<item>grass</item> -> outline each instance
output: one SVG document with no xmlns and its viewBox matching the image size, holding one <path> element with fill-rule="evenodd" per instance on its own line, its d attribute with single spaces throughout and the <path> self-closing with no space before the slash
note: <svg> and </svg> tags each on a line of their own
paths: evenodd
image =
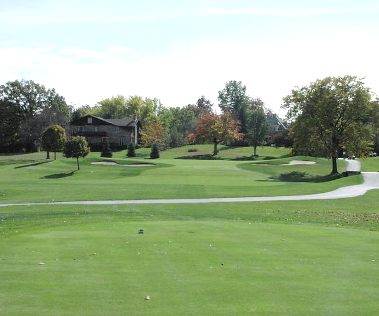
<svg viewBox="0 0 379 316">
<path fill-rule="evenodd" d="M 184 154 L 196 156 L 212 151 L 211 146 L 198 146 L 199 151 L 195 153 L 188 152 L 188 146 L 183 148 L 164 151 L 161 159 L 153 160 L 144 158 L 147 149 L 138 150 L 138 157 L 131 159 L 125 157 L 125 152 L 116 153 L 111 159 L 100 158 L 99 153 L 92 153 L 81 162 L 81 171 L 76 171 L 76 161 L 72 159 L 62 159 L 47 162 L 46 159 L 32 161 L 26 157 L 21 157 L 28 160 L 11 160 L 1 167 L 2 176 L 0 180 L 0 202 L 16 203 L 82 200 L 152 199 L 159 198 L 191 198 L 269 196 L 319 193 L 333 190 L 339 187 L 360 183 L 361 177 L 350 177 L 316 183 L 307 179 L 303 181 L 288 181 L 288 177 L 294 172 L 307 172 L 315 179 L 320 179 L 330 172 L 330 161 L 323 159 L 317 159 L 317 164 L 313 166 L 286 166 L 278 165 L 262 166 L 253 161 L 242 161 L 238 160 L 238 150 L 242 150 L 239 157 L 243 157 L 252 149 L 246 148 L 241 149 L 221 147 L 220 154 L 217 159 L 202 160 L 196 159 L 177 159 Z M 278 158 L 288 155 L 288 150 L 265 147 L 261 149 L 261 160 L 273 162 Z M 156 166 L 145 166 L 133 167 L 94 165 L 90 163 L 101 160 L 116 161 L 121 164 L 132 164 L 153 162 Z M 288 161 L 295 158 L 280 158 L 279 162 Z"/>
<path fill-rule="evenodd" d="M 0 208 L 0 315 L 285 315 L 377 315 L 379 311 L 376 301 L 379 294 L 379 214 L 377 206 L 379 191 L 374 190 L 359 198 L 334 200 L 240 203 L 145 205 L 43 205 L 6 207 Z M 162 152 L 162 158 L 153 161 L 158 166 L 134 167 L 90 165 L 94 161 L 102 160 L 97 152 L 82 161 L 81 171 L 75 171 L 75 161 L 63 159 L 46 163 L 45 159 L 27 155 L 7 158 L 1 166 L 0 192 L 3 201 L 38 201 L 56 199 L 79 199 L 165 197 L 188 197 L 261 195 L 313 193 L 361 182 L 360 176 L 335 179 L 327 178 L 331 165 L 330 160 L 316 159 L 317 165 L 281 166 L 292 159 L 313 159 L 308 157 L 289 158 L 285 149 L 263 148 L 258 159 L 251 158 L 251 148 L 223 148 L 218 158 L 193 159 L 185 156 L 209 155 L 212 146 L 196 146 L 197 152 L 188 152 L 189 147 Z M 125 153 L 116 153 L 112 159 L 120 163 L 151 162 L 148 150 L 138 150 L 138 157 L 126 160 Z M 375 168 L 375 159 L 362 161 L 363 167 L 371 170 Z M 138 234 L 139 228 L 145 228 L 145 235 Z M 291 178 L 297 171 L 301 176 Z M 144 300 L 148 294 L 152 300 Z"/>
</svg>

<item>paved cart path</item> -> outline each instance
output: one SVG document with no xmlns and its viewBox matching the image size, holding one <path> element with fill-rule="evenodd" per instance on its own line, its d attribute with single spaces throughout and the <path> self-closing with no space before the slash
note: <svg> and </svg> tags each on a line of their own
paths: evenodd
<svg viewBox="0 0 379 316">
<path fill-rule="evenodd" d="M 160 199 L 138 200 L 113 200 L 91 201 L 76 201 L 58 202 L 36 203 L 20 203 L 0 204 L 0 207 L 11 206 L 45 205 L 105 205 L 128 204 L 193 204 L 216 203 L 227 203 L 250 202 L 275 201 L 314 200 L 322 200 L 348 198 L 364 195 L 368 190 L 379 189 L 379 172 L 364 172 L 362 173 L 364 181 L 362 184 L 350 186 L 342 187 L 333 191 L 317 194 L 306 195 L 284 196 L 256 197 L 224 198 L 213 198 L 191 199 Z M 352 165 L 351 161 L 348 161 L 348 169 L 359 172 L 360 168 L 360 163 L 356 160 Z"/>
</svg>

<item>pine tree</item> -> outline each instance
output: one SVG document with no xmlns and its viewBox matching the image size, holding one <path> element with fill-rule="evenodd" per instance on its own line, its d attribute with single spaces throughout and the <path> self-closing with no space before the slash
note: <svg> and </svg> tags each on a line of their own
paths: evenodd
<svg viewBox="0 0 379 316">
<path fill-rule="evenodd" d="M 159 144 L 155 143 L 152 146 L 150 156 L 151 159 L 156 159 L 160 157 L 160 153 Z"/>
<path fill-rule="evenodd" d="M 135 147 L 134 143 L 130 142 L 127 149 L 127 157 L 136 157 L 135 148 Z"/>
<path fill-rule="evenodd" d="M 114 155 L 113 154 L 110 147 L 109 143 L 107 139 L 106 138 L 103 142 L 101 154 L 101 157 L 106 157 L 110 158 Z"/>
</svg>

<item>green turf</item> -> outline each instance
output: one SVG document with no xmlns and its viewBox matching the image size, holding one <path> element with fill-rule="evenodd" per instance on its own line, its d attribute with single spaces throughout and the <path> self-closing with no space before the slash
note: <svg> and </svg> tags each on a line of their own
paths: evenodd
<svg viewBox="0 0 379 316">
<path fill-rule="evenodd" d="M 147 199 L 166 198 L 191 198 L 269 196 L 319 193 L 333 190 L 341 186 L 356 184 L 361 182 L 360 176 L 337 179 L 333 181 L 325 177 L 330 171 L 330 161 L 323 159 L 315 159 L 316 164 L 312 166 L 289 166 L 277 165 L 263 166 L 258 163 L 263 161 L 274 165 L 276 159 L 289 154 L 289 150 L 266 147 L 261 149 L 262 156 L 254 160 L 245 160 L 245 156 L 251 149 L 221 147 L 220 154 L 217 158 L 208 157 L 204 160 L 196 158 L 199 154 L 204 158 L 203 153 L 211 151 L 211 146 L 198 146 L 199 152 L 189 153 L 187 147 L 162 152 L 162 159 L 153 160 L 144 158 L 147 149 L 138 150 L 139 158 L 127 159 L 124 152 L 115 153 L 112 159 L 101 159 L 99 153 L 92 153 L 81 162 L 81 170 L 76 171 L 76 161 L 72 159 L 47 160 L 43 158 L 31 162 L 29 157 L 13 157 L 0 166 L 1 175 L 0 182 L 0 202 L 16 203 L 27 202 L 39 202 L 81 200 Z M 122 164 L 153 163 L 153 166 L 115 166 L 93 165 L 92 163 L 102 160 L 116 161 Z M 192 155 L 193 159 L 183 158 L 183 154 Z M 282 163 L 297 157 L 277 160 Z M 339 167 L 344 170 L 345 166 L 342 160 Z M 301 156 L 296 159 L 309 159 Z"/>
<path fill-rule="evenodd" d="M 379 295 L 379 210 L 377 206 L 379 190 L 374 190 L 361 197 L 335 200 L 240 203 L 145 205 L 41 205 L 0 207 L 0 315 L 375 315 L 379 314 L 377 299 Z M 281 166 L 292 159 L 313 160 L 309 157 L 289 157 L 286 149 L 264 148 L 257 152 L 261 155 L 256 159 L 251 158 L 251 148 L 222 148 L 219 157 L 211 157 L 211 146 L 190 146 L 162 152 L 162 158 L 153 161 L 147 158 L 150 150 L 140 149 L 136 158 L 127 160 L 124 152 L 115 153 L 112 159 L 122 164 L 153 162 L 157 166 L 133 167 L 91 165 L 100 159 L 99 153 L 93 153 L 81 163 L 82 169 L 75 173 L 75 161 L 63 159 L 46 163 L 44 153 L 30 155 L 0 156 L 0 202 L 84 199 L 114 199 L 165 197 L 203 197 L 316 193 L 361 182 L 360 175 L 338 179 L 329 176 L 331 161 L 314 158 L 317 164 L 309 166 Z M 373 171 L 375 160 L 362 160 L 363 167 Z M 145 228 L 145 235 L 138 234 L 139 228 Z M 197 152 L 187 152 L 192 147 L 197 147 Z"/>
</svg>

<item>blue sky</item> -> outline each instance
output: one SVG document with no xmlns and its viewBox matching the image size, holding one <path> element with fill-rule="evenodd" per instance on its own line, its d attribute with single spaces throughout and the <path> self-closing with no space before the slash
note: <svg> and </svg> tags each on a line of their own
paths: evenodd
<svg viewBox="0 0 379 316">
<path fill-rule="evenodd" d="M 355 75 L 365 79 L 366 85 L 379 94 L 379 1 L 320 0 L 316 1 L 279 1 L 275 0 L 257 1 L 189 0 L 185 1 L 119 0 L 100 1 L 96 0 L 0 0 L 0 84 L 19 79 L 31 79 L 50 88 L 55 88 L 69 103 L 92 106 L 104 98 L 119 94 L 159 98 L 165 106 L 183 106 L 195 102 L 203 94 L 217 105 L 217 94 L 228 80 L 242 81 L 247 87 L 247 93 L 252 97 L 260 97 L 268 107 L 278 113 L 283 98 L 296 86 L 306 85 L 318 78 L 329 76 Z"/>
</svg>

